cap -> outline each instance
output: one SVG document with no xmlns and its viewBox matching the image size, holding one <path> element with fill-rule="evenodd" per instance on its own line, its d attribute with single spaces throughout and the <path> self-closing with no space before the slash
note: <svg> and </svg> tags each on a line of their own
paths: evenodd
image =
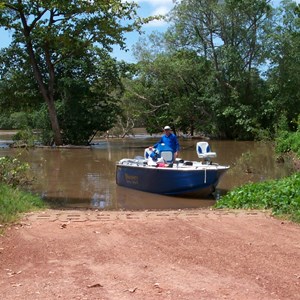
<svg viewBox="0 0 300 300">
<path fill-rule="evenodd" d="M 165 125 L 164 130 L 171 130 L 171 127 L 170 126 L 166 126 Z"/>
</svg>

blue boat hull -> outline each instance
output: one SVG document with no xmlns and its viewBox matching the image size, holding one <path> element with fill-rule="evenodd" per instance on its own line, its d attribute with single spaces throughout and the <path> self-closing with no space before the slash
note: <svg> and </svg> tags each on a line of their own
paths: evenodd
<svg viewBox="0 0 300 300">
<path fill-rule="evenodd" d="M 211 194 L 215 189 L 222 175 L 227 171 L 228 167 L 221 167 L 197 169 L 186 169 L 147 167 L 117 164 L 116 169 L 116 181 L 118 185 L 143 191 L 153 193 L 170 195 L 190 193 L 193 192 L 198 192 L 207 194 Z"/>
</svg>

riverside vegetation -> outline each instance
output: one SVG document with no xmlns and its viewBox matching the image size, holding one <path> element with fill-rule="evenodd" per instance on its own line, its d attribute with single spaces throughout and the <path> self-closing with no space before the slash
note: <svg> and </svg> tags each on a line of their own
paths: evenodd
<svg viewBox="0 0 300 300">
<path fill-rule="evenodd" d="M 299 171 L 291 176 L 278 180 L 274 180 L 257 183 L 251 183 L 237 188 L 231 191 L 220 199 L 215 206 L 217 208 L 251 209 L 271 209 L 273 214 L 300 223 L 300 175 Z M 290 133 L 286 131 L 281 132 L 276 140 L 276 152 L 281 154 L 283 153 L 290 154 L 291 152 L 295 154 L 296 160 L 300 161 L 300 126 L 297 132 Z"/>
<path fill-rule="evenodd" d="M 0 230 L 5 225 L 16 221 L 21 213 L 43 208 L 46 206 L 42 199 L 38 196 L 24 191 L 22 189 L 23 186 L 28 184 L 31 179 L 28 172 L 29 170 L 29 165 L 26 163 L 22 163 L 18 158 L 6 157 L 1 157 L 0 160 Z"/>
</svg>

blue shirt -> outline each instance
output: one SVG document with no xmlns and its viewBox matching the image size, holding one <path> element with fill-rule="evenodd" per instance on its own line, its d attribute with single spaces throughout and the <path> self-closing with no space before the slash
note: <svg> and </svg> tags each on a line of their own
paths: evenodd
<svg viewBox="0 0 300 300">
<path fill-rule="evenodd" d="M 163 135 L 158 143 L 154 145 L 155 148 L 157 145 L 158 144 L 164 144 L 172 149 L 173 153 L 178 152 L 180 148 L 179 143 L 175 134 L 171 133 L 169 136 L 165 135 Z"/>
</svg>

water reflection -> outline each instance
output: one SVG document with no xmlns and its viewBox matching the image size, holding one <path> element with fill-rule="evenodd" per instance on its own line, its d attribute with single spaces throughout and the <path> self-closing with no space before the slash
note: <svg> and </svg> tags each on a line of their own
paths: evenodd
<svg viewBox="0 0 300 300">
<path fill-rule="evenodd" d="M 119 210 L 172 209 L 206 207 L 213 205 L 216 200 L 212 197 L 206 200 L 198 197 L 166 196 L 152 194 L 117 186 L 115 182 L 115 162 L 123 158 L 130 158 L 143 154 L 145 148 L 157 141 L 157 138 L 143 138 L 135 139 L 112 139 L 95 144 L 92 148 L 72 149 L 60 148 L 62 149 L 42 148 L 24 150 L 4 148 L 0 148 L 0 155 L 16 155 L 18 152 L 22 160 L 29 162 L 36 179 L 31 189 L 40 194 L 45 199 L 53 204 L 65 207 L 96 208 L 102 210 Z M 271 144 L 265 143 L 226 141 L 210 141 L 212 148 L 218 155 L 216 161 L 221 164 L 230 165 L 231 169 L 222 178 L 215 195 L 217 198 L 232 188 L 250 181 L 258 181 L 286 176 L 291 173 L 291 165 L 276 163 Z M 179 139 L 182 149 L 180 156 L 187 160 L 197 160 L 196 147 L 197 140 L 187 139 Z"/>
<path fill-rule="evenodd" d="M 215 203 L 215 199 L 211 196 L 210 199 L 203 199 L 195 198 L 190 196 L 184 197 L 180 196 L 176 196 L 158 195 L 135 190 L 124 187 L 118 186 L 116 188 L 116 193 L 118 201 L 118 209 L 133 210 L 140 210 L 175 209 L 207 207 L 211 206 Z"/>
<path fill-rule="evenodd" d="M 109 199 L 110 197 L 108 193 L 107 195 L 95 193 L 94 194 L 91 200 L 91 206 L 94 208 L 104 209 L 109 206 L 110 206 Z"/>
</svg>

